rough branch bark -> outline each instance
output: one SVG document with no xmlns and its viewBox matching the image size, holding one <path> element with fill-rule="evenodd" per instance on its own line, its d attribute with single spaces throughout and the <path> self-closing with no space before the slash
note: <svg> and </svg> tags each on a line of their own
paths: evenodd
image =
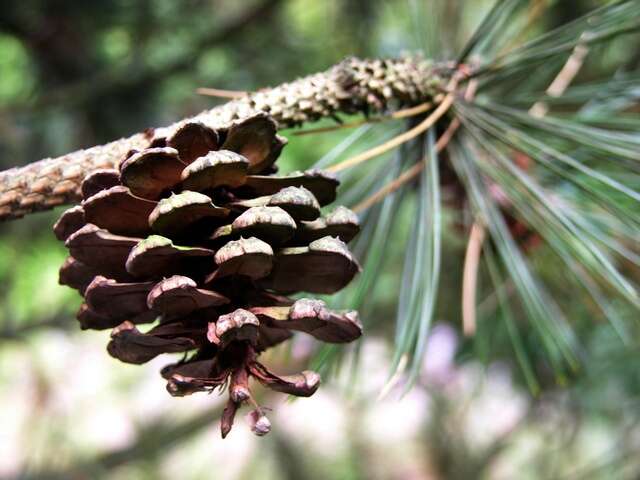
<svg viewBox="0 0 640 480">
<path fill-rule="evenodd" d="M 259 112 L 266 112 L 273 116 L 282 129 L 327 117 L 334 117 L 339 113 L 369 112 L 403 107 L 428 101 L 444 89 L 445 68 L 420 59 L 410 58 L 383 60 L 364 60 L 349 58 L 326 71 L 269 89 L 258 91 L 165 128 L 153 129 L 103 145 L 81 150 L 56 158 L 44 159 L 26 166 L 0 172 L 0 220 L 13 219 L 31 213 L 80 200 L 79 186 L 86 175 L 96 169 L 116 167 L 128 150 L 144 148 L 155 138 L 166 136 L 186 121 L 197 121 L 217 129 L 225 129 L 233 122 Z"/>
</svg>

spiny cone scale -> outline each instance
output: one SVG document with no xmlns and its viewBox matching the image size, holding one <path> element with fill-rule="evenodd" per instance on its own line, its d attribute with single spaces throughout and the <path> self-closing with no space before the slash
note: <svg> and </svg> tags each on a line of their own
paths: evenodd
<svg viewBox="0 0 640 480">
<path fill-rule="evenodd" d="M 71 253 L 60 270 L 60 283 L 78 290 L 84 299 L 77 316 L 82 329 L 113 329 L 107 351 L 122 362 L 142 364 L 163 353 L 183 353 L 183 359 L 162 369 L 169 394 L 179 396 L 228 387 L 229 398 L 222 417 L 222 437 L 229 433 L 237 411 L 245 402 L 253 406 L 246 419 L 256 436 L 270 432 L 271 424 L 252 396 L 250 378 L 275 391 L 298 396 L 310 396 L 319 388 L 320 376 L 311 370 L 288 376 L 276 375 L 257 360 L 260 353 L 291 338 L 293 331 L 304 332 L 323 342 L 348 343 L 360 337 L 362 329 L 356 311 L 331 312 L 321 300 L 303 298 L 295 301 L 284 295 L 298 292 L 333 293 L 347 285 L 360 268 L 345 244 L 358 233 L 357 216 L 342 206 L 322 217 L 321 208 L 335 199 L 338 180 L 320 171 L 297 172 L 277 177 L 275 162 L 286 141 L 276 133 L 276 123 L 266 114 L 259 114 L 217 131 L 197 122 L 186 123 L 169 137 L 153 137 L 146 149 L 128 152 L 117 169 L 95 170 L 82 184 L 83 203 L 64 212 L 53 229 Z"/>
</svg>

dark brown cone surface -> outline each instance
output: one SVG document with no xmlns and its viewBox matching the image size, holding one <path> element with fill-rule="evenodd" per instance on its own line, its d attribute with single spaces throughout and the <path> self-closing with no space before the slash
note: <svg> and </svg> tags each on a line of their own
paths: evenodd
<svg viewBox="0 0 640 480">
<path fill-rule="evenodd" d="M 274 121 L 262 113 L 217 132 L 197 122 L 185 124 L 168 138 L 156 137 L 145 150 L 129 152 L 118 170 L 101 170 L 90 175 L 82 186 L 84 203 L 65 212 L 55 226 L 56 236 L 67 245 L 71 255 L 60 270 L 60 282 L 78 290 L 86 299 L 77 315 L 82 328 L 100 329 L 114 328 L 107 350 L 123 362 L 141 364 L 163 353 L 183 353 L 182 360 L 161 370 L 170 394 L 177 397 L 228 386 L 230 398 L 222 417 L 222 436 L 229 434 L 238 409 L 248 401 L 255 407 L 246 418 L 256 436 L 268 433 L 271 424 L 251 395 L 251 378 L 273 390 L 299 396 L 311 396 L 321 384 L 319 374 L 309 371 L 287 376 L 276 375 L 256 359 L 261 352 L 291 338 L 292 331 L 303 332 L 325 342 L 348 343 L 360 337 L 362 328 L 356 312 L 333 312 L 321 300 L 305 299 L 294 301 L 284 295 L 294 292 L 333 293 L 347 285 L 360 268 L 345 244 L 358 232 L 357 217 L 343 206 L 322 217 L 320 208 L 336 198 L 337 179 L 318 170 L 275 176 L 274 162 L 287 141 L 277 134 Z M 155 327 L 140 329 L 138 325 L 156 321 Z"/>
</svg>

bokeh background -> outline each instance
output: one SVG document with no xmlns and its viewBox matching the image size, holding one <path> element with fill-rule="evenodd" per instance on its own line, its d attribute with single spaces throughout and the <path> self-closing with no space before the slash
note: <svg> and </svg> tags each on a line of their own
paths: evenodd
<svg viewBox="0 0 640 480">
<path fill-rule="evenodd" d="M 80 332 L 74 317 L 81 298 L 73 290 L 57 285 L 57 271 L 66 254 L 50 230 L 59 210 L 0 225 L 0 478 L 219 479 L 271 478 L 300 479 L 640 478 L 640 372 L 637 349 L 623 345 L 605 322 L 595 319 L 581 335 L 591 361 L 573 377 L 543 382 L 541 392 L 531 393 L 517 366 L 505 331 L 480 323 L 481 336 L 471 340 L 460 337 L 458 298 L 464 240 L 447 231 L 442 297 L 419 379 L 408 392 L 401 377 L 389 382 L 392 351 L 392 330 L 403 251 L 390 250 L 376 290 L 368 293 L 364 322 L 374 326 L 359 344 L 359 357 L 347 356 L 314 397 L 290 402 L 280 396 L 267 399 L 274 427 L 270 436 L 256 439 L 238 418 L 238 425 L 224 442 L 218 436 L 223 397 L 203 394 L 177 399 L 168 396 L 158 372 L 168 359 L 157 359 L 142 367 L 120 364 L 105 353 L 108 332 Z M 481 0 L 91 0 L 3 0 L 0 9 L 0 165 L 3 169 L 101 143 L 150 127 L 163 125 L 225 101 L 196 94 L 198 86 L 251 91 L 327 68 L 346 56 L 396 55 L 428 46 L 425 55 L 451 59 L 492 2 Z M 308 168 L 349 134 L 342 131 L 304 136 L 285 131 L 290 141 L 279 163 L 282 171 Z M 531 1 L 531 9 L 544 7 L 533 29 L 540 31 L 562 24 L 605 2 L 588 0 Z M 275 351 L 270 362 L 282 369 L 307 363 L 316 346 L 300 337 L 289 350 Z M 612 55 L 636 71 L 640 62 L 639 45 L 621 43 Z M 612 67 L 591 65 L 586 75 L 596 79 Z M 405 214 L 396 231 L 405 236 L 412 218 Z M 590 309 L 576 301 L 574 315 L 589 317 Z M 496 302 L 489 299 L 481 307 L 490 318 Z M 544 272 L 545 255 L 533 259 Z"/>
</svg>

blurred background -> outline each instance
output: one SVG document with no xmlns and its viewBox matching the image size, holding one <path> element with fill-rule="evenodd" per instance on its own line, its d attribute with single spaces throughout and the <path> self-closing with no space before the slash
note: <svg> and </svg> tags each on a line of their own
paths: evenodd
<svg viewBox="0 0 640 480">
<path fill-rule="evenodd" d="M 213 395 L 171 398 L 158 371 L 169 360 L 160 358 L 140 367 L 118 363 L 105 352 L 109 332 L 81 332 L 74 317 L 81 300 L 75 291 L 57 285 L 57 271 L 66 256 L 63 245 L 55 240 L 51 228 L 60 210 L 0 225 L 0 478 L 219 479 L 350 479 L 583 478 L 640 479 L 640 365 L 637 346 L 622 344 L 609 324 L 594 317 L 591 308 L 576 300 L 568 316 L 586 319 L 580 334 L 590 362 L 567 378 L 548 375 L 533 392 L 517 364 L 506 330 L 491 321 L 496 302 L 490 298 L 480 306 L 484 314 L 476 339 L 463 339 L 460 333 L 459 289 L 465 241 L 447 229 L 440 301 L 419 378 L 408 392 L 402 378 L 389 379 L 393 353 L 393 328 L 403 251 L 390 248 L 376 289 L 368 294 L 363 313 L 367 333 L 358 345 L 359 357 L 346 355 L 313 398 L 289 401 L 279 396 L 264 401 L 272 410 L 273 433 L 261 439 L 253 436 L 242 420 L 224 442 L 219 437 L 219 420 L 224 398 Z M 3 0 L 0 10 L 0 168 L 4 169 L 101 143 L 151 127 L 164 125 L 225 101 L 196 94 L 198 87 L 250 91 L 325 69 L 347 56 L 390 56 L 421 49 L 425 55 L 441 59 L 453 58 L 493 2 L 482 0 L 181 0 Z M 301 136 L 284 130 L 289 142 L 279 162 L 281 171 L 309 168 L 350 133 L 341 131 Z M 590 0 L 531 1 L 534 34 L 558 26 L 605 2 Z M 302 337 L 289 350 L 273 352 L 271 364 L 306 364 L 317 347 Z M 639 44 L 619 42 L 609 57 L 637 72 L 640 56 Z M 604 61 L 586 69 L 587 79 L 605 77 L 613 67 Z M 394 235 L 407 236 L 412 217 L 400 212 Z M 544 272 L 547 267 L 544 254 L 531 259 Z M 525 348 L 535 360 L 538 344 L 525 341 Z M 621 313 L 630 319 L 639 312 L 630 310 Z"/>
</svg>

